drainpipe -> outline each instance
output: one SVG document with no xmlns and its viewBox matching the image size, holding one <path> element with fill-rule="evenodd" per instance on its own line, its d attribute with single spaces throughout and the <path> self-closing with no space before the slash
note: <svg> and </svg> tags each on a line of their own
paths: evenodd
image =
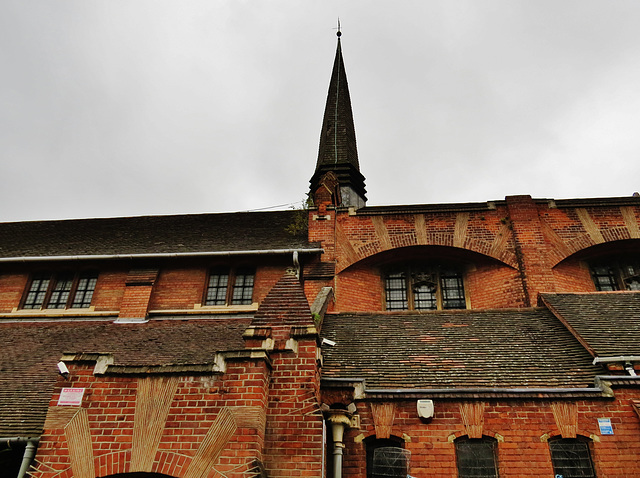
<svg viewBox="0 0 640 478">
<path fill-rule="evenodd" d="M 342 478 L 342 468 L 343 450 L 345 447 L 343 440 L 345 429 L 349 427 L 351 422 L 350 417 L 351 414 L 345 410 L 333 409 L 327 411 L 328 416 L 327 419 L 331 427 L 333 446 L 333 455 L 334 469 L 333 478 Z"/>
<path fill-rule="evenodd" d="M 23 457 L 20 469 L 16 478 L 24 478 L 34 458 L 39 438 L 33 438 L 15 437 L 13 438 L 0 438 L 0 443 L 3 443 L 10 447 L 13 444 L 21 444 L 26 443 L 25 451 Z"/>
</svg>

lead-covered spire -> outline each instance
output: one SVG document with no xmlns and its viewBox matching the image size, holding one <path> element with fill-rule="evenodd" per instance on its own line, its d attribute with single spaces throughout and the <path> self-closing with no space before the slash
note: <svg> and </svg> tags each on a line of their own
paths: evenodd
<svg viewBox="0 0 640 478">
<path fill-rule="evenodd" d="M 352 206 L 358 208 L 365 205 L 366 200 L 365 177 L 360 173 L 354 124 L 346 73 L 343 60 L 340 40 L 341 32 L 338 27 L 338 40 L 336 54 L 328 93 L 320 139 L 319 150 L 315 173 L 311 179 L 311 194 L 315 194 L 326 173 L 331 172 L 337 177 L 339 185 L 340 206 Z"/>
</svg>

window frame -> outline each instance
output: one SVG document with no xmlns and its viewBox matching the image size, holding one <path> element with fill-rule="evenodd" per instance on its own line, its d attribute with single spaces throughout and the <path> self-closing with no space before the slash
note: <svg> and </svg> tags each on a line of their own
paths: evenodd
<svg viewBox="0 0 640 478">
<path fill-rule="evenodd" d="M 384 268 L 382 272 L 382 291 L 384 308 L 388 311 L 418 311 L 441 310 L 464 310 L 470 308 L 467 293 L 464 286 L 465 278 L 465 272 L 463 267 L 455 265 L 419 263 Z M 426 294 L 422 299 L 416 289 L 416 276 L 434 276 L 435 290 L 433 299 L 429 299 Z M 394 291 L 400 292 L 400 298 L 395 301 L 406 303 L 406 308 L 389 307 L 392 301 L 388 300 Z M 459 288 L 454 289 L 445 287 L 445 280 L 455 279 L 459 284 Z M 403 280 L 404 288 L 391 288 L 388 283 L 393 280 Z M 435 302 L 435 307 L 421 307 L 417 305 L 419 301 L 429 302 Z M 456 290 L 460 297 L 446 297 L 447 290 Z M 448 306 L 447 301 L 462 303 L 464 307 Z"/>
<path fill-rule="evenodd" d="M 460 478 L 471 478 L 475 477 L 490 478 L 499 478 L 498 449 L 498 443 L 496 439 L 491 437 L 485 436 L 481 438 L 470 438 L 466 435 L 456 439 L 454 442 L 455 449 L 457 476 Z M 493 476 L 486 473 L 479 475 L 475 473 L 471 473 L 467 470 L 461 470 L 462 462 L 466 461 L 461 458 L 462 451 L 462 445 L 474 445 L 472 444 L 486 445 L 490 445 L 490 449 L 493 468 Z M 488 461 L 487 457 L 483 457 Z M 476 453 L 481 450 L 477 450 Z"/>
<path fill-rule="evenodd" d="M 592 455 L 591 444 L 591 440 L 578 436 L 575 438 L 565 438 L 559 437 L 548 440 L 550 458 L 555 475 L 561 474 L 566 478 L 596 478 L 596 473 Z M 577 459 L 584 462 L 588 462 L 589 468 L 591 472 L 590 476 L 582 473 L 578 474 L 566 474 L 565 470 L 566 467 L 561 468 L 557 462 L 559 458 L 556 454 L 554 458 L 554 444 L 563 444 L 567 445 L 574 444 L 578 444 L 582 445 L 582 451 L 586 452 L 586 456 L 578 457 Z M 583 467 L 579 470 L 587 470 L 587 467 Z"/>
<path fill-rule="evenodd" d="M 87 309 L 91 307 L 97 284 L 99 273 L 93 270 L 71 271 L 66 270 L 54 272 L 37 272 L 32 274 L 24 291 L 19 307 L 23 310 L 37 311 L 46 310 L 60 310 Z M 37 291 L 32 291 L 35 281 L 48 283 L 45 288 L 39 287 Z M 79 283 L 86 279 L 88 285 L 93 283 L 93 287 L 79 288 Z M 83 298 L 78 307 L 76 299 L 79 291 L 83 294 Z M 87 306 L 86 296 L 90 291 L 90 298 Z M 69 283 L 63 288 L 58 288 L 62 283 Z M 30 299 L 31 293 L 35 293 L 35 299 Z M 42 300 L 38 302 L 37 298 L 42 293 Z"/>
<path fill-rule="evenodd" d="M 215 266 L 210 268 L 207 274 L 202 302 L 205 307 L 214 307 L 247 306 L 254 304 L 254 298 L 256 271 L 255 267 L 249 266 L 236 266 L 232 267 L 220 266 Z M 209 291 L 214 288 L 222 290 L 224 288 L 218 285 L 211 287 L 211 281 L 213 276 L 227 276 L 224 295 L 224 301 L 220 298 L 215 299 L 221 303 L 209 303 L 215 301 L 209 298 Z M 235 292 L 242 289 L 243 293 L 238 298 Z M 250 298 L 246 297 L 245 290 L 250 290 Z M 237 283 L 242 277 L 242 283 L 239 287 Z M 250 285 L 245 283 L 249 279 Z"/>
<path fill-rule="evenodd" d="M 611 291 L 640 290 L 640 287 L 636 288 L 629 287 L 631 280 L 636 283 L 640 283 L 640 258 L 635 255 L 630 257 L 612 257 L 608 259 L 589 262 L 589 270 L 594 285 L 597 291 Z M 596 269 L 608 269 L 605 273 Z M 606 278 L 607 284 L 599 278 Z M 632 269 L 625 271 L 624 269 Z"/>
<path fill-rule="evenodd" d="M 405 449 L 405 444 L 403 440 L 392 435 L 388 438 L 384 439 L 373 436 L 369 437 L 364 440 L 365 448 L 365 454 L 366 478 L 373 478 L 373 461 L 375 450 L 381 448 L 393 447 L 394 448 Z"/>
</svg>

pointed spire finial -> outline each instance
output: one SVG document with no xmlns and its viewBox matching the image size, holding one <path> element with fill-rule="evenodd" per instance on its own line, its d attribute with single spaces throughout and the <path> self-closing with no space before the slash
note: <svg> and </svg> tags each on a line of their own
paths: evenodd
<svg viewBox="0 0 640 478">
<path fill-rule="evenodd" d="M 366 205 L 365 178 L 360 172 L 356 142 L 355 130 L 346 73 L 345 72 L 340 39 L 341 34 L 340 21 L 338 17 L 337 37 L 338 36 L 336 52 L 326 103 L 321 132 L 316 169 L 310 181 L 311 194 L 315 195 L 321 185 L 324 176 L 330 171 L 337 180 L 340 193 L 335 195 L 341 197 L 341 206 L 360 208 Z"/>
</svg>

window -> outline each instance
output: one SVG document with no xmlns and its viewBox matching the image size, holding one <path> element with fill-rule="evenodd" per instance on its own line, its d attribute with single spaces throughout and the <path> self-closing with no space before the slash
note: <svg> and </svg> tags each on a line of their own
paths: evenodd
<svg viewBox="0 0 640 478">
<path fill-rule="evenodd" d="M 565 478 L 588 478 L 596 476 L 594 470 L 590 454 L 588 442 L 578 439 L 556 439 L 549 442 L 550 453 L 555 475 Z"/>
<path fill-rule="evenodd" d="M 409 473 L 410 452 L 402 448 L 403 442 L 393 438 L 387 439 L 378 439 L 372 437 L 365 440 L 366 454 L 367 478 L 391 478 L 395 477 L 402 478 L 406 478 Z"/>
<path fill-rule="evenodd" d="M 54 309 L 77 308 L 86 308 L 90 307 L 97 280 L 97 273 L 93 272 L 76 274 L 70 273 L 46 274 L 39 274 L 33 277 L 21 307 L 27 309 Z"/>
<path fill-rule="evenodd" d="M 456 460 L 457 464 L 459 478 L 497 478 L 498 476 L 496 453 L 496 440 L 490 438 L 472 439 L 462 437 L 455 441 Z"/>
<path fill-rule="evenodd" d="M 385 276 L 386 310 L 425 310 L 448 309 L 466 309 L 466 302 L 461 271 L 451 268 L 428 266 L 414 266 L 394 270 Z"/>
<path fill-rule="evenodd" d="M 633 290 L 640 290 L 640 259 L 630 260 L 621 259 L 619 260 L 612 260 L 606 263 L 597 263 L 591 265 L 591 273 L 595 286 L 598 291 Z"/>
<path fill-rule="evenodd" d="M 242 268 L 240 269 L 215 269 L 210 272 L 204 304 L 208 306 L 219 305 L 248 305 L 252 304 L 253 292 L 255 273 L 254 269 Z"/>
</svg>

